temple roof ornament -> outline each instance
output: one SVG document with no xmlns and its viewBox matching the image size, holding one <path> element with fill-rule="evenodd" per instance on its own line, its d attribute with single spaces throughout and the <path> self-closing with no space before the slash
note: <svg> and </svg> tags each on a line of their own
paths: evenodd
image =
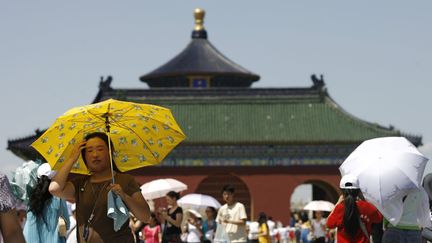
<svg viewBox="0 0 432 243">
<path fill-rule="evenodd" d="M 205 11 L 201 9 L 195 9 L 194 13 L 195 21 L 195 26 L 192 32 L 192 39 L 185 49 L 165 64 L 154 70 L 140 77 L 140 80 L 147 83 L 151 87 L 179 87 L 202 88 L 225 87 L 250 87 L 254 81 L 258 81 L 260 76 L 246 69 L 229 59 L 212 45 L 207 39 L 207 32 L 204 27 L 204 23 Z"/>
</svg>

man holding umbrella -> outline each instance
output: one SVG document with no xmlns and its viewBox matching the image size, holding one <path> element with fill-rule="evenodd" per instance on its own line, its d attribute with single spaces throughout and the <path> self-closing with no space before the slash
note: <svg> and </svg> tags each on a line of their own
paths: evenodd
<svg viewBox="0 0 432 243">
<path fill-rule="evenodd" d="M 76 203 L 77 223 L 78 238 L 80 242 L 87 241 L 95 242 L 115 240 L 115 242 L 134 242 L 133 236 L 128 226 L 129 210 L 141 221 L 145 222 L 149 219 L 150 213 L 149 206 L 141 194 L 139 186 L 133 177 L 122 172 L 160 163 L 174 147 L 184 140 L 185 136 L 173 117 L 170 110 L 159 106 L 108 99 L 98 103 L 72 108 L 56 119 L 53 125 L 42 134 L 32 145 L 48 162 L 57 173 L 50 185 L 49 190 L 53 195 Z M 69 172 L 82 174 L 67 182 Z"/>
<path fill-rule="evenodd" d="M 108 150 L 109 142 L 106 133 L 92 133 L 86 137 L 84 141 L 75 146 L 71 156 L 59 170 L 57 174 L 53 179 L 50 185 L 49 189 L 52 194 L 56 196 L 67 200 L 76 202 L 78 233 L 79 242 L 108 242 L 115 239 L 118 242 L 134 242 L 134 238 L 128 226 L 128 220 L 125 220 L 117 231 L 113 227 L 113 220 L 107 216 L 107 203 L 108 193 L 110 190 L 120 197 L 127 207 L 141 221 L 146 222 L 150 215 L 150 210 L 140 191 L 139 186 L 132 176 L 121 173 L 115 169 L 114 176 L 116 184 L 110 184 L 112 177 L 109 149 Z M 79 157 L 80 153 L 90 172 L 90 176 L 77 176 L 71 181 L 67 181 L 68 174 Z M 118 219 L 114 219 L 114 224 Z M 110 148 L 114 151 L 113 147 Z"/>
</svg>

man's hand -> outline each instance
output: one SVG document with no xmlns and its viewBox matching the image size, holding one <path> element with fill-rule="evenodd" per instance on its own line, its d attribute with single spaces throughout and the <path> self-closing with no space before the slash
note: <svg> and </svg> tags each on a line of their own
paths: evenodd
<svg viewBox="0 0 432 243">
<path fill-rule="evenodd" d="M 125 194 L 122 188 L 119 184 L 111 184 L 109 188 L 112 192 L 119 196 L 120 196 L 121 199 L 124 199 L 125 195 Z"/>
</svg>

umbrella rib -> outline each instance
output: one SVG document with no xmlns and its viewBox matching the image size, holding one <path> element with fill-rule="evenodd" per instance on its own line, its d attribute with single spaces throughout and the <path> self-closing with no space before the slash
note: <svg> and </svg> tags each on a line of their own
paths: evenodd
<svg viewBox="0 0 432 243">
<path fill-rule="evenodd" d="M 156 123 L 163 123 L 159 120 L 155 119 L 151 116 L 146 115 L 145 117 L 149 118 L 151 120 Z M 133 107 L 130 107 L 128 110 L 122 113 L 118 113 L 122 115 L 122 117 L 129 117 L 124 114 L 126 114 L 132 110 L 133 110 Z M 181 132 L 180 132 L 174 129 L 170 126 L 170 130 L 171 129 L 175 132 L 181 134 L 183 133 Z M 133 120 L 136 119 L 136 116 L 130 116 L 132 121 Z M 168 110 L 162 107 L 159 107 L 159 109 Z M 113 122 L 116 122 L 114 121 L 116 120 L 112 119 Z M 124 118 L 123 120 L 125 120 Z"/>
<path fill-rule="evenodd" d="M 77 119 L 70 119 L 65 122 L 70 122 L 85 123 L 89 123 L 89 121 Z"/>
<path fill-rule="evenodd" d="M 104 119 L 100 116 L 93 113 L 89 110 L 87 110 L 88 113 L 93 116 L 97 119 L 101 120 L 101 121 L 105 122 L 105 119 Z"/>
<path fill-rule="evenodd" d="M 146 117 L 153 121 L 153 122 L 157 123 L 161 123 L 161 121 L 153 118 L 152 116 L 147 116 L 149 115 L 145 116 Z M 121 115 L 124 117 L 123 115 L 127 113 L 133 109 L 133 107 L 132 107 Z M 178 133 L 180 132 L 174 129 L 172 129 L 171 125 L 170 128 L 171 129 L 177 133 Z M 160 109 L 167 110 L 166 108 L 160 107 L 158 108 Z M 134 118 L 136 117 L 132 116 L 130 117 Z"/>
<path fill-rule="evenodd" d="M 381 190 L 378 190 L 379 196 L 379 198 L 380 202 L 378 202 L 382 205 L 380 206 L 383 206 L 382 203 L 383 200 Z M 381 178 L 379 176 L 378 179 L 379 188 L 382 188 L 381 182 Z"/>
<path fill-rule="evenodd" d="M 120 114 L 124 117 L 125 114 L 134 109 L 132 108 L 134 107 L 131 107 L 123 113 L 118 113 Z"/>
</svg>

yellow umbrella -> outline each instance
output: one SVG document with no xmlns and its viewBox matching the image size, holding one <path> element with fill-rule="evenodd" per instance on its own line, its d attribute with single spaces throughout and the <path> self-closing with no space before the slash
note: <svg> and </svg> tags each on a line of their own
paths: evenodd
<svg viewBox="0 0 432 243">
<path fill-rule="evenodd" d="M 119 101 L 110 99 L 99 103 L 73 108 L 68 111 L 58 118 L 50 128 L 31 145 L 45 158 L 54 170 L 58 170 L 62 164 L 70 155 L 75 144 L 83 141 L 84 137 L 93 132 L 105 132 L 112 140 L 115 150 L 113 153 L 113 159 L 118 169 L 122 172 L 146 166 L 153 165 L 160 163 L 172 149 L 185 139 L 185 135 L 176 122 L 169 109 L 153 105 Z M 73 167 L 71 172 L 82 174 L 90 174 L 81 157 Z"/>
</svg>

